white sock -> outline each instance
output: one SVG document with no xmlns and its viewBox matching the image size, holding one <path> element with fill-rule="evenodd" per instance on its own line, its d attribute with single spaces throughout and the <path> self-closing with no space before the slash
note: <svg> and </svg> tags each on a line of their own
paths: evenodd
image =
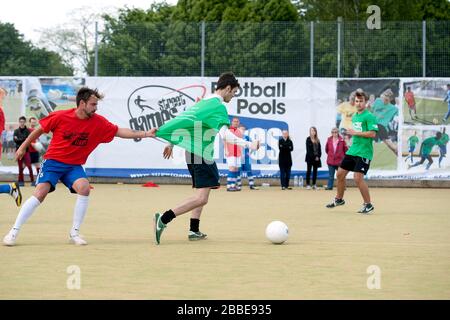
<svg viewBox="0 0 450 320">
<path fill-rule="evenodd" d="M 36 209 L 40 204 L 40 202 L 35 196 L 31 196 L 22 206 L 17 217 L 13 228 L 12 231 L 15 235 L 17 235 L 21 227 L 31 216 Z"/>
<path fill-rule="evenodd" d="M 72 235 L 77 235 L 79 232 L 80 227 L 84 219 L 88 206 L 89 200 L 89 196 L 78 195 L 74 210 L 73 222 L 73 226 L 70 233 Z"/>
</svg>

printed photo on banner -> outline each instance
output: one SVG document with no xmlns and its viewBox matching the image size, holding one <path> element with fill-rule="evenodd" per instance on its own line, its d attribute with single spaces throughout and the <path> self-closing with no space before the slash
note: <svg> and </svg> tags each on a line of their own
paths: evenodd
<svg viewBox="0 0 450 320">
<path fill-rule="evenodd" d="M 409 125 L 435 125 L 446 124 L 449 122 L 450 112 L 450 80 L 416 80 L 418 81 L 403 82 L 403 104 L 404 124 Z"/>
<path fill-rule="evenodd" d="M 399 79 L 373 79 L 371 80 L 338 80 L 337 84 L 336 123 L 335 124 L 346 141 L 348 145 L 351 145 L 351 136 L 347 134 L 348 129 L 352 128 L 352 117 L 356 112 L 356 108 L 354 103 L 356 90 L 361 89 L 367 94 L 367 109 L 374 114 L 377 119 L 378 125 L 378 131 L 374 143 L 374 157 L 371 166 L 372 169 L 391 170 L 397 170 L 398 138 L 398 127 L 400 106 L 399 91 Z"/>
<path fill-rule="evenodd" d="M 449 140 L 449 134 L 450 126 L 404 126 L 402 133 L 402 157 L 403 161 L 402 166 L 407 170 L 408 174 L 420 173 L 435 174 L 447 174 L 446 172 L 450 166 L 450 161 L 447 157 L 447 147 Z"/>
<path fill-rule="evenodd" d="M 76 107 L 76 95 L 79 89 L 85 85 L 85 78 L 41 78 L 31 77 L 24 80 L 24 86 L 25 116 L 27 119 L 32 118 L 39 120 L 47 116 L 53 111 L 70 109 Z M 42 146 L 40 152 L 44 154 L 51 140 L 51 135 L 43 134 L 39 139 L 39 141 Z"/>
<path fill-rule="evenodd" d="M 13 137 L 14 133 L 14 130 L 18 128 L 18 124 L 19 118 L 22 114 L 23 110 L 23 84 L 21 79 L 15 78 L 0 78 L 0 129 L 1 139 L 0 143 L 1 147 L 0 162 L 0 166 L 15 166 L 14 160 L 15 146 Z"/>
</svg>

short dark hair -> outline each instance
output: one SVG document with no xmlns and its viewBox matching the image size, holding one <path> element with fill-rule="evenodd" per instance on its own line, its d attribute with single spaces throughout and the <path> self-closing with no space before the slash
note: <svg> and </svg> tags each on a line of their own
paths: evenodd
<svg viewBox="0 0 450 320">
<path fill-rule="evenodd" d="M 369 100 L 367 98 L 367 97 L 366 93 L 364 91 L 360 90 L 359 90 L 355 92 L 355 97 L 362 98 L 364 98 L 365 101 Z"/>
<path fill-rule="evenodd" d="M 437 139 L 441 139 L 442 135 L 443 134 L 439 131 L 437 132 L 436 133 L 436 137 Z"/>
<path fill-rule="evenodd" d="M 26 117 L 22 116 L 20 117 L 19 118 L 19 122 L 22 120 L 26 122 Z"/>
<path fill-rule="evenodd" d="M 216 90 L 223 89 L 230 85 L 232 89 L 236 87 L 240 87 L 240 85 L 234 74 L 231 72 L 226 72 L 221 74 L 217 83 L 217 85 Z"/>
<path fill-rule="evenodd" d="M 96 97 L 100 100 L 104 97 L 103 94 L 99 93 L 97 89 L 93 89 L 86 87 L 82 87 L 78 92 L 76 98 L 76 103 L 77 107 L 78 107 L 81 101 L 87 102 L 91 96 L 95 96 Z"/>
<path fill-rule="evenodd" d="M 30 123 L 32 119 L 37 120 L 35 117 L 30 117 L 29 120 Z"/>
</svg>

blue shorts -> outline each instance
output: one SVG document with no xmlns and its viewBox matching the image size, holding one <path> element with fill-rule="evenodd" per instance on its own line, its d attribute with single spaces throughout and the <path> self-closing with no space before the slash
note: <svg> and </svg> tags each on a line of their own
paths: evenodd
<svg viewBox="0 0 450 320">
<path fill-rule="evenodd" d="M 65 164 L 55 160 L 47 159 L 42 162 L 41 169 L 36 181 L 36 185 L 42 183 L 49 183 L 51 187 L 49 192 L 53 192 L 59 180 L 72 192 L 70 193 L 76 193 L 72 186 L 75 181 L 81 178 L 87 178 L 85 171 L 81 165 L 73 165 Z"/>
<path fill-rule="evenodd" d="M 415 148 L 415 146 L 410 146 L 409 149 L 409 153 L 410 153 L 414 152 Z"/>
</svg>

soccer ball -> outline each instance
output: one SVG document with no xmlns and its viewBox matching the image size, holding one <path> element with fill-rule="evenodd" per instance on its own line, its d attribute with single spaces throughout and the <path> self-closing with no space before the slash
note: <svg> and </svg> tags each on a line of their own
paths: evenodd
<svg viewBox="0 0 450 320">
<path fill-rule="evenodd" d="M 265 232 L 266 236 L 268 240 L 275 244 L 281 244 L 285 242 L 287 240 L 288 236 L 288 228 L 286 224 L 280 221 L 273 221 L 267 225 Z"/>
<path fill-rule="evenodd" d="M 40 153 L 44 153 L 45 151 L 45 149 L 42 143 L 38 141 L 33 144 L 33 148 L 38 152 Z"/>
<path fill-rule="evenodd" d="M 432 120 L 433 124 L 437 125 L 439 122 L 437 118 L 435 118 Z"/>
</svg>

